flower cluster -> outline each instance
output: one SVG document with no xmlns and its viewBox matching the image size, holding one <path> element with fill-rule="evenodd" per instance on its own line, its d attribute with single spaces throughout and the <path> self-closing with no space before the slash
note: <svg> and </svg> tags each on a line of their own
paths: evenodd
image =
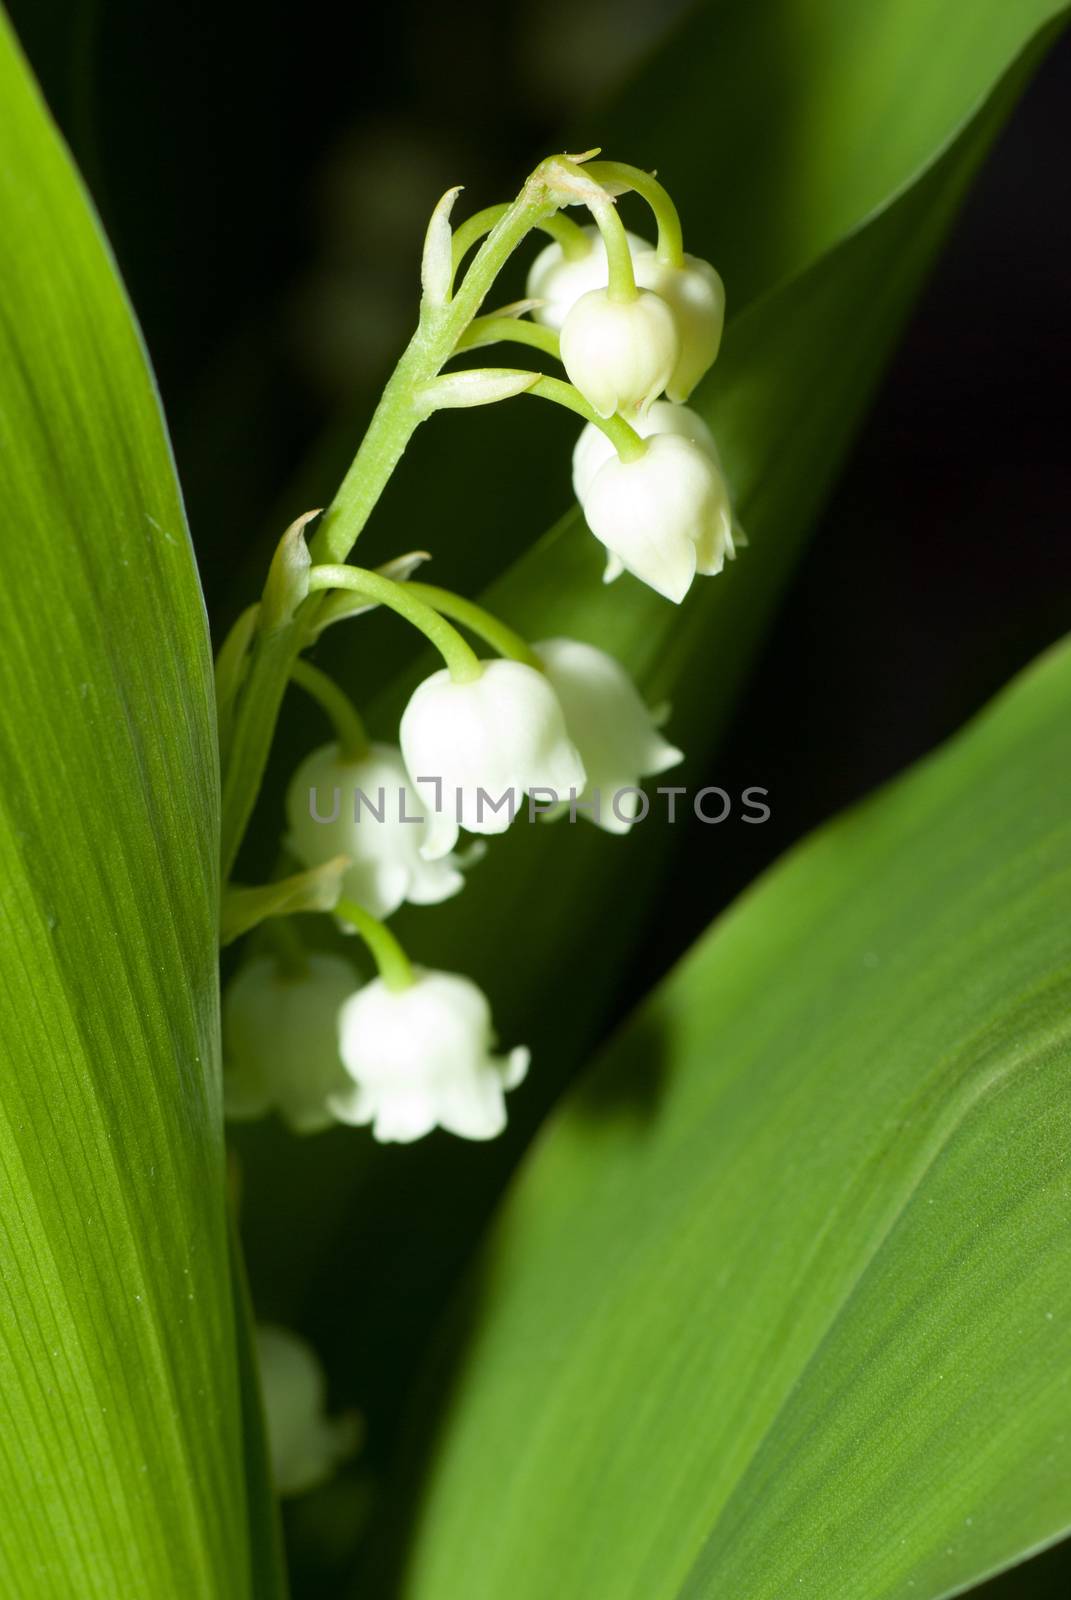
<svg viewBox="0 0 1071 1600">
<path fill-rule="evenodd" d="M 637 807 L 639 779 L 663 772 L 684 758 L 658 731 L 650 711 L 620 664 L 605 652 L 576 640 L 552 639 L 533 646 L 533 664 L 506 659 L 483 662 L 477 675 L 458 683 L 444 668 L 415 690 L 401 719 L 400 747 L 372 743 L 362 755 L 347 755 L 336 742 L 315 750 L 299 767 L 287 792 L 288 847 L 307 869 L 344 859 L 336 918 L 343 931 L 362 930 L 361 911 L 375 919 L 388 916 L 404 902 L 430 904 L 458 893 L 464 882 L 461 856 L 454 850 L 461 830 L 483 835 L 504 832 L 523 792 L 568 798 L 606 832 L 626 833 Z M 409 1142 L 439 1126 L 470 1139 L 493 1138 L 505 1125 L 504 1092 L 522 1082 L 529 1058 L 521 1047 L 496 1058 L 488 1004 L 479 989 L 463 976 L 415 969 L 395 988 L 381 977 L 359 987 L 351 963 L 335 955 L 309 951 L 290 963 L 266 955 L 247 962 L 229 985 L 224 1000 L 225 1104 L 231 1118 L 255 1117 L 275 1108 L 296 1132 L 312 1132 L 336 1122 L 369 1124 L 378 1140 Z M 595 809 L 590 798 L 595 790 L 624 795 L 624 806 Z"/>
<path fill-rule="evenodd" d="M 369 1125 L 378 1141 L 412 1142 L 437 1126 L 469 1139 L 489 1139 L 506 1125 L 505 1096 L 525 1078 L 529 1057 L 523 1046 L 497 1055 L 488 1000 L 468 977 L 412 966 L 385 921 L 404 904 L 431 905 L 460 893 L 478 845 L 461 837 L 496 835 L 510 826 L 524 797 L 548 816 L 568 808 L 609 833 L 626 834 L 640 811 L 640 783 L 683 760 L 620 662 L 594 644 L 564 637 L 530 642 L 472 602 L 414 579 L 419 556 L 373 571 L 339 563 L 334 542 L 319 536 L 306 548 L 303 518 L 282 541 L 253 629 L 278 635 L 308 617 L 295 656 L 329 624 L 386 605 L 426 635 L 445 663 L 416 687 L 401 716 L 396 742 L 369 741 L 356 709 L 333 683 L 304 659 L 295 659 L 292 680 L 317 700 L 334 725 L 335 738 L 305 757 L 287 790 L 285 847 L 301 871 L 264 895 L 265 914 L 329 909 L 339 931 L 363 936 L 380 972 L 365 983 L 341 954 L 305 950 L 289 932 L 241 967 L 224 997 L 226 1107 L 233 1118 L 276 1110 L 297 1133 L 336 1124 Z M 713 266 L 683 251 L 677 213 L 663 187 L 635 168 L 559 157 L 543 164 L 514 204 L 482 213 L 454 232 L 449 221 L 456 190 L 444 197 L 432 218 L 425 247 L 419 357 L 432 353 L 418 382 L 403 362 L 393 383 L 408 383 L 405 407 L 385 403 L 370 431 L 447 406 L 479 405 L 528 392 L 561 401 L 586 419 L 573 454 L 573 485 L 589 527 L 607 550 L 606 582 L 627 571 L 670 600 L 681 602 L 697 574 L 715 574 L 734 553 L 733 514 L 721 462 L 709 427 L 686 402 L 719 353 L 725 294 Z M 527 301 L 500 314 L 478 314 L 496 268 L 531 226 L 552 235 L 529 272 Z M 570 382 L 539 373 L 481 368 L 442 374 L 450 356 L 501 339 L 517 339 L 559 358 Z M 658 226 L 656 245 L 623 229 L 614 199 L 632 187 L 649 202 Z M 224 685 L 234 657 L 239 718 L 244 682 L 253 682 L 242 640 L 220 652 Z M 404 442 L 374 438 L 368 459 L 394 462 Z M 453 284 L 463 256 L 482 237 L 485 242 L 459 289 Z M 588 207 L 594 224 L 582 228 L 563 214 L 577 203 Z M 475 653 L 465 633 L 490 647 L 490 657 Z"/>
<path fill-rule="evenodd" d="M 536 320 L 560 332 L 561 358 L 570 378 L 602 420 L 620 414 L 643 443 L 622 454 L 596 423 L 587 424 L 574 453 L 574 488 L 590 529 L 608 550 L 606 582 L 628 571 L 674 603 L 683 600 L 696 574 L 714 575 L 734 553 L 733 520 L 728 490 L 712 435 L 701 417 L 684 405 L 719 353 L 726 301 L 720 277 L 709 262 L 673 249 L 658 249 L 622 229 L 633 281 L 613 286 L 605 242 L 597 229 L 588 227 L 570 255 L 562 244 L 552 242 L 535 261 L 527 282 Z"/>
</svg>

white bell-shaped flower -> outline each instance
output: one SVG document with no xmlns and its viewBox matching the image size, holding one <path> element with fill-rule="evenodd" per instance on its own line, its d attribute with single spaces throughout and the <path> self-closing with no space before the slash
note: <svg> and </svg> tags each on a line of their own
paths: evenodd
<svg viewBox="0 0 1071 1600">
<path fill-rule="evenodd" d="M 286 805 L 289 828 L 286 842 L 296 857 L 309 868 L 344 854 L 353 861 L 342 879 L 342 894 L 382 920 L 406 901 L 416 904 L 435 904 L 457 893 L 465 881 L 452 856 L 429 862 L 420 851 L 427 838 L 428 816 L 407 774 L 400 749 L 378 742 L 360 762 L 343 760 L 335 743 L 313 751 L 300 765 L 288 789 Z"/>
<path fill-rule="evenodd" d="M 640 778 L 660 774 L 682 761 L 684 754 L 661 737 L 652 714 L 629 675 L 615 658 L 588 643 L 562 637 L 534 645 L 563 708 L 569 733 L 583 758 L 588 781 L 576 811 L 610 833 L 627 834 L 639 811 L 640 798 L 636 791 Z"/>
<path fill-rule="evenodd" d="M 301 1494 L 325 1481 L 358 1443 L 357 1417 L 328 1418 L 325 1405 L 326 1386 L 320 1364 L 310 1345 L 290 1330 L 271 1324 L 256 1325 L 255 1342 L 273 1483 L 281 1496 Z"/>
<path fill-rule="evenodd" d="M 659 295 L 670 308 L 676 324 L 679 342 L 679 356 L 665 389 L 671 401 L 683 403 L 713 363 L 719 351 L 725 317 L 725 290 L 720 276 L 710 262 L 685 253 L 680 268 L 660 261 L 655 251 L 650 249 L 634 254 L 634 266 L 637 283 Z"/>
<path fill-rule="evenodd" d="M 555 330 L 560 330 L 568 313 L 579 298 L 592 289 L 606 288 L 609 276 L 606 249 L 599 229 L 592 224 L 582 230 L 588 240 L 589 250 L 584 256 L 567 258 L 560 243 L 552 241 L 535 258 L 528 275 L 526 291 L 527 298 L 540 302 L 532 311 L 533 319 Z M 626 231 L 626 238 L 633 257 L 651 251 L 652 247 L 646 240 Z"/>
<path fill-rule="evenodd" d="M 506 831 L 525 794 L 539 788 L 566 797 L 571 789 L 581 790 L 586 782 L 583 763 L 567 733 L 562 708 L 544 674 L 515 660 L 486 661 L 479 678 L 457 683 L 444 668 L 418 686 L 402 715 L 399 737 L 406 766 L 429 814 L 423 852 L 432 861 L 445 856 L 455 845 L 460 827 L 481 835 Z"/>
<path fill-rule="evenodd" d="M 342 1055 L 353 1081 L 347 1093 L 333 1097 L 333 1111 L 340 1120 L 360 1125 L 371 1123 L 374 1137 L 381 1142 L 412 1142 L 439 1126 L 464 1138 L 489 1139 L 501 1132 L 506 1122 L 504 1094 L 522 1081 L 529 1065 L 529 1051 L 519 1046 L 504 1056 L 493 1055 L 494 1036 L 489 1005 L 484 993 L 466 977 L 416 968 L 411 986 L 394 991 L 378 978 L 350 998 L 339 1016 L 339 1036 Z"/>
<path fill-rule="evenodd" d="M 224 1108 L 227 1116 L 235 1120 L 253 1119 L 275 1108 L 295 1132 L 310 1133 L 329 1126 L 334 1121 L 327 1105 L 328 1097 L 347 1082 L 338 1046 L 337 1021 L 339 1009 L 357 987 L 358 979 L 350 962 L 328 953 L 308 952 L 304 971 L 288 973 L 273 958 L 256 957 L 241 967 L 226 989 L 222 1006 Z"/>
<path fill-rule="evenodd" d="M 613 300 L 608 290 L 598 289 L 582 295 L 569 312 L 562 327 L 560 338 L 561 358 L 570 379 L 599 415 L 607 418 L 618 411 L 642 414 L 665 388 L 679 360 L 679 340 L 674 317 L 664 299 L 642 288 L 633 300 Z"/>
<path fill-rule="evenodd" d="M 696 572 L 707 575 L 721 572 L 725 559 L 734 555 L 730 499 L 724 477 L 708 453 L 685 436 L 665 434 L 650 437 L 644 455 L 626 463 L 614 455 L 598 469 L 587 488 L 583 508 L 589 528 L 614 556 L 604 576 L 608 582 L 624 568 L 670 600 L 679 603 L 687 593 Z"/>
<path fill-rule="evenodd" d="M 688 439 L 703 450 L 720 469 L 721 464 L 713 434 L 701 416 L 690 408 L 665 401 L 656 401 L 644 416 L 630 419 L 631 426 L 644 438 L 659 434 L 676 434 Z M 589 422 L 582 430 L 574 448 L 572 466 L 574 494 L 583 506 L 592 480 L 602 465 L 617 454 L 613 445 L 600 426 Z"/>
</svg>

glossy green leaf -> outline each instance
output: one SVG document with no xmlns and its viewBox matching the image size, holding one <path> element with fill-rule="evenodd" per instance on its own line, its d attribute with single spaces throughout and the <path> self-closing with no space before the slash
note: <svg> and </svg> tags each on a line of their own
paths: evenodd
<svg viewBox="0 0 1071 1600">
<path fill-rule="evenodd" d="M 963 735 L 900 782 L 808 840 L 726 915 L 630 1023 L 558 1112 L 503 1207 L 474 1290 L 476 1313 L 454 1385 L 404 1593 L 414 1599 L 615 1595 L 615 1600 L 784 1600 L 936 1600 L 1059 1535 L 1071 1525 L 1071 1278 L 1071 952 L 1065 911 L 1071 894 L 1071 647 L 1035 666 Z"/>
<path fill-rule="evenodd" d="M 129 306 L 73 169 L 0 15 L 0 503 L 3 507 L 0 681 L 0 876 L 3 910 L 0 1021 L 4 1074 L 0 1105 L 0 1593 L 32 1600 L 251 1596 L 241 1405 L 226 1221 L 217 1034 L 218 787 L 208 645 L 199 586 L 157 397 Z M 275 1593 L 268 1535 L 268 1558 L 257 1596 Z"/>
<path fill-rule="evenodd" d="M 794 0 L 747 4 L 737 0 L 708 0 L 676 34 L 609 115 L 596 115 L 578 136 L 620 148 L 642 141 L 640 159 L 669 181 L 696 249 L 717 261 L 736 311 L 818 259 L 922 173 L 959 134 L 1030 40 L 1067 14 L 1064 0 Z"/>
</svg>

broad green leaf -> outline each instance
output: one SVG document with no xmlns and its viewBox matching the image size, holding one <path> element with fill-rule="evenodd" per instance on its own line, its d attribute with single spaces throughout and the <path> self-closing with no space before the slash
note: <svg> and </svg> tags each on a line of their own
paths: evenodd
<svg viewBox="0 0 1071 1600">
<path fill-rule="evenodd" d="M 557 1113 L 505 1203 L 473 1290 L 475 1312 L 451 1391 L 404 1592 L 413 1599 L 614 1595 L 615 1600 L 784 1600 L 936 1600 L 1057 1537 L 1071 1525 L 1071 1278 L 1071 950 L 1065 913 L 1071 891 L 1071 646 L 1033 667 L 986 714 L 934 758 L 797 849 L 722 919 L 623 1031 Z"/>
<path fill-rule="evenodd" d="M 952 142 L 1030 40 L 1066 14 L 1065 0 L 800 0 L 767 0 L 762 4 L 709 0 L 668 42 L 629 95 L 580 130 L 580 137 L 619 148 L 642 141 L 640 159 L 670 182 L 695 248 L 717 262 L 736 310 L 814 261 L 917 177 Z"/>
<path fill-rule="evenodd" d="M 2 889 L 0 1216 L 0 1593 L 35 1600 L 251 1596 L 247 1515 L 242 1446 L 243 1424 L 227 1236 L 217 1041 L 218 789 L 209 655 L 200 591 L 157 397 L 130 310 L 78 180 L 0 15 L 0 503 L 3 507 L 0 682 L 0 882 Z M 266 1577 L 256 1595 L 276 1592 Z"/>
</svg>

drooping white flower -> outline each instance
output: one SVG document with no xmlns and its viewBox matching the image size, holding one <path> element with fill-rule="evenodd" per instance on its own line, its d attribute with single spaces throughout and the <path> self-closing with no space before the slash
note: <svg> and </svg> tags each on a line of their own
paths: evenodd
<svg viewBox="0 0 1071 1600">
<path fill-rule="evenodd" d="M 328 1418 L 325 1407 L 325 1382 L 320 1363 L 309 1344 L 291 1331 L 269 1323 L 256 1325 L 255 1342 L 273 1482 L 280 1496 L 301 1494 L 328 1479 L 338 1464 L 357 1446 L 358 1430 L 356 1417 Z"/>
<path fill-rule="evenodd" d="M 522 1081 L 529 1065 L 529 1051 L 519 1046 L 503 1057 L 492 1054 L 494 1040 L 489 1003 L 480 988 L 463 976 L 415 968 L 413 984 L 399 992 L 378 979 L 356 992 L 343 1008 L 339 1018 L 340 1049 L 353 1083 L 346 1093 L 334 1095 L 331 1106 L 339 1120 L 360 1125 L 371 1123 L 374 1137 L 381 1142 L 412 1142 L 439 1126 L 462 1137 L 485 1140 L 500 1134 L 506 1123 L 504 1094 Z"/>
<path fill-rule="evenodd" d="M 652 248 L 634 255 L 634 268 L 637 283 L 659 295 L 669 307 L 675 320 L 679 342 L 679 357 L 665 389 L 671 401 L 684 402 L 713 363 L 718 353 L 724 324 L 725 292 L 720 276 L 710 262 L 685 253 L 680 268 L 661 261 Z"/>
<path fill-rule="evenodd" d="M 720 469 L 721 464 L 713 434 L 701 416 L 690 408 L 667 401 L 656 401 L 644 416 L 630 419 L 630 424 L 643 438 L 659 434 L 678 434 L 701 448 Z M 574 448 L 572 466 L 574 494 L 583 506 L 592 480 L 602 465 L 616 454 L 613 444 L 600 427 L 589 422 L 582 430 Z"/>
<path fill-rule="evenodd" d="M 561 358 L 570 379 L 600 416 L 608 417 L 619 411 L 642 414 L 665 388 L 679 360 L 679 340 L 674 317 L 666 302 L 650 291 L 641 288 L 634 299 L 625 301 L 612 299 L 608 290 L 598 289 L 582 295 L 569 312 L 562 327 L 560 338 Z"/>
<path fill-rule="evenodd" d="M 682 761 L 684 754 L 661 737 L 652 714 L 629 675 L 615 658 L 588 643 L 560 637 L 534 645 L 563 708 L 570 735 L 584 759 L 587 781 L 576 811 L 610 833 L 627 834 L 640 809 L 640 797 L 635 792 L 641 777 L 658 775 Z"/>
<path fill-rule="evenodd" d="M 592 225 L 582 229 L 590 244 L 587 254 L 577 258 L 567 258 L 560 244 L 554 241 L 547 245 L 534 260 L 528 275 L 526 292 L 527 298 L 541 302 L 531 312 L 535 320 L 555 330 L 560 330 L 568 313 L 579 298 L 590 290 L 607 287 L 609 277 L 606 249 L 599 229 Z M 633 257 L 652 248 L 648 242 L 626 231 L 626 238 Z"/>
<path fill-rule="evenodd" d="M 316 749 L 300 765 L 288 789 L 286 805 L 289 828 L 286 844 L 306 867 L 314 867 L 343 854 L 353 859 L 342 880 L 342 893 L 382 920 L 406 901 L 416 904 L 435 904 L 457 893 L 465 882 L 452 856 L 429 862 L 420 852 L 428 833 L 427 813 L 407 774 L 400 749 L 378 742 L 361 761 L 343 761 L 336 743 Z"/>
<path fill-rule="evenodd" d="M 569 738 L 561 706 L 544 675 L 532 667 L 506 659 L 486 662 L 478 679 L 456 683 L 444 668 L 425 680 L 412 695 L 401 720 L 400 739 L 405 765 L 429 813 L 423 852 L 432 862 L 446 855 L 455 845 L 460 827 L 479 834 L 495 834 L 506 830 L 525 793 L 544 788 L 566 797 L 571 788 L 582 789 L 586 780 L 582 761 Z"/>
<path fill-rule="evenodd" d="M 229 983 L 223 999 L 224 1101 L 226 1115 L 235 1120 L 255 1118 L 274 1108 L 296 1132 L 310 1133 L 329 1126 L 334 1120 L 326 1104 L 331 1093 L 345 1085 L 346 1077 L 338 1047 L 337 1020 L 339 1009 L 357 987 L 358 979 L 350 962 L 326 953 L 309 952 L 303 972 L 287 973 L 275 960 L 261 956 L 247 962 Z"/>
<path fill-rule="evenodd" d="M 708 575 L 721 572 L 726 558 L 734 555 L 731 508 L 725 479 L 707 452 L 684 436 L 667 434 L 650 437 L 644 455 L 626 463 L 614 454 L 594 475 L 586 491 L 583 507 L 588 526 L 612 554 L 603 579 L 610 582 L 624 568 L 671 601 L 680 602 L 686 594 L 696 573 Z"/>
</svg>

